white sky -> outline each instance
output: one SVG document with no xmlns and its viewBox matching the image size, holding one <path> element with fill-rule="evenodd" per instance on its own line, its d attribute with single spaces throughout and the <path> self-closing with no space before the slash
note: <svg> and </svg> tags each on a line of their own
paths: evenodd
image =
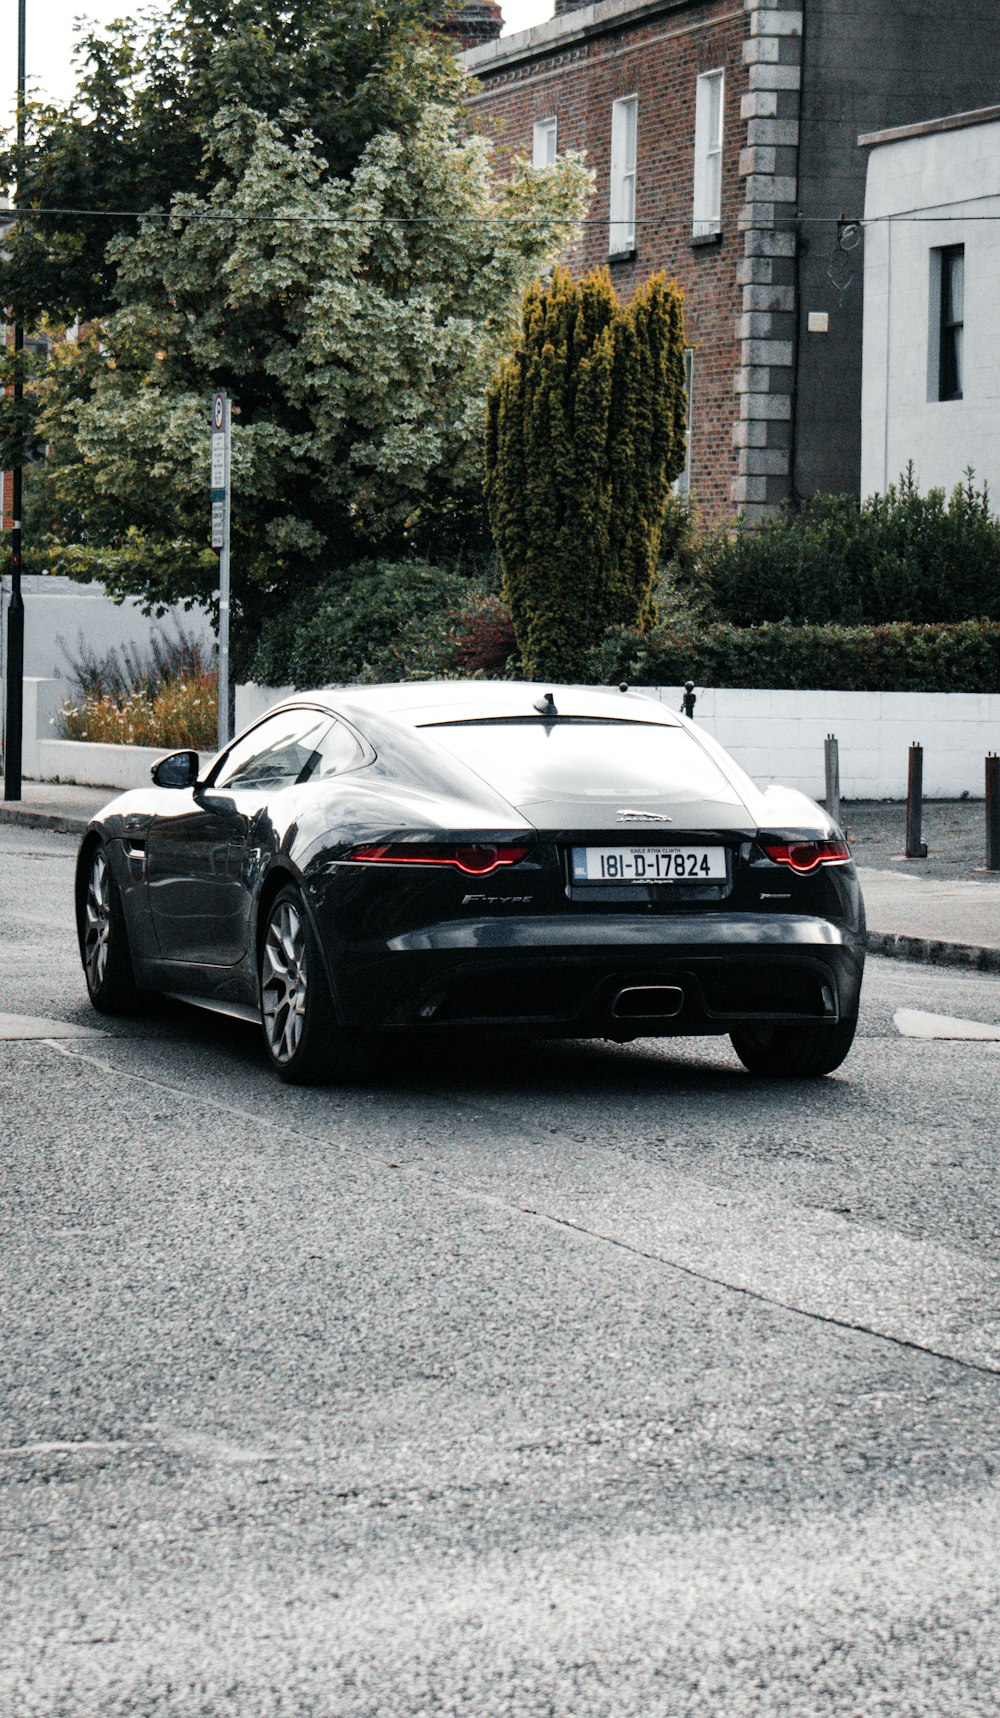
<svg viewBox="0 0 1000 1718">
<path fill-rule="evenodd" d="M 553 16 L 554 8 L 551 0 L 500 0 L 503 12 L 505 24 L 503 34 L 510 34 L 548 20 Z"/>
<path fill-rule="evenodd" d="M 136 8 L 126 0 L 26 0 L 26 54 L 29 89 L 34 84 L 36 94 L 61 101 L 68 99 L 74 86 L 71 58 L 74 19 L 82 15 L 103 24 Z M 17 71 L 17 0 L 0 0 L 0 112 L 5 116 L 13 114 Z M 542 21 L 553 15 L 552 0 L 502 0 L 507 34 Z"/>
</svg>

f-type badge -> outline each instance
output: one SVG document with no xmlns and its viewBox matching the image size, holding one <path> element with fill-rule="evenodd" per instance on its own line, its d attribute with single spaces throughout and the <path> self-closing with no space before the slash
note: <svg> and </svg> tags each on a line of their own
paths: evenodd
<svg viewBox="0 0 1000 1718">
<path fill-rule="evenodd" d="M 668 823 L 674 821 L 667 814 L 659 814 L 649 811 L 642 811 L 627 809 L 618 809 L 616 814 L 619 821 L 626 822 L 638 821 L 647 822 L 657 822 Z"/>
</svg>

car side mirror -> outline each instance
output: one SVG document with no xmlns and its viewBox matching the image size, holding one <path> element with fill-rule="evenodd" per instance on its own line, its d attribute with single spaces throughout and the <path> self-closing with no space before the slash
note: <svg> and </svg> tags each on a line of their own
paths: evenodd
<svg viewBox="0 0 1000 1718">
<path fill-rule="evenodd" d="M 193 787 L 197 783 L 200 765 L 199 752 L 192 750 L 180 750 L 160 759 L 152 767 L 151 774 L 153 783 L 159 787 L 181 789 Z"/>
</svg>

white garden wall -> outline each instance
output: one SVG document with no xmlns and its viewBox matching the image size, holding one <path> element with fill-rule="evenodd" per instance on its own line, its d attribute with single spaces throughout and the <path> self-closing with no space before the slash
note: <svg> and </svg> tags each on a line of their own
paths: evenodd
<svg viewBox="0 0 1000 1718">
<path fill-rule="evenodd" d="M 67 683 L 61 679 L 33 677 L 23 680 L 22 731 L 22 774 L 29 778 L 42 778 L 39 748 L 40 742 L 54 737 L 58 713 L 68 693 Z M 3 700 L 2 707 L 6 713 L 6 685 L 0 680 L 0 696 Z"/>
<path fill-rule="evenodd" d="M 695 716 L 758 783 L 781 782 L 819 798 L 824 794 L 824 740 L 831 732 L 838 738 L 842 797 L 854 799 L 906 799 L 908 747 L 915 741 L 924 745 L 924 792 L 928 798 L 983 797 L 985 754 L 1000 749 L 1000 694 L 873 693 L 820 691 L 698 690 Z M 237 688 L 237 729 L 245 725 L 289 693 L 287 689 L 270 689 L 251 684 Z M 682 687 L 641 688 L 673 709 L 680 710 Z"/>
<path fill-rule="evenodd" d="M 158 621 L 143 613 L 138 600 L 129 598 L 117 604 L 99 584 L 82 585 L 61 575 L 25 575 L 22 584 L 25 613 L 24 644 L 24 669 L 26 676 L 63 678 L 67 693 L 72 689 L 70 671 L 62 647 L 62 641 L 74 657 L 81 641 L 94 653 L 101 656 L 111 649 L 133 644 L 144 649 L 149 645 L 154 628 L 162 628 L 171 639 L 177 625 L 200 639 L 209 651 L 216 642 L 208 615 L 200 608 L 188 610 L 178 603 Z M 0 663 L 6 662 L 6 615 L 9 602 L 9 579 L 4 577 L 0 608 Z"/>
<path fill-rule="evenodd" d="M 80 785 L 125 789 L 150 786 L 150 770 L 157 760 L 165 755 L 165 749 L 48 739 L 37 743 L 37 772 L 29 772 L 25 767 L 24 774 L 31 779 L 74 783 Z"/>
<path fill-rule="evenodd" d="M 246 683 L 235 686 L 235 731 L 239 733 L 252 722 L 274 705 L 293 693 L 294 687 L 272 688 L 258 685 L 254 683 Z"/>
<path fill-rule="evenodd" d="M 781 782 L 819 798 L 824 792 L 824 739 L 830 733 L 838 739 L 842 797 L 853 799 L 906 799 L 908 747 L 918 741 L 924 748 L 924 793 L 929 798 L 984 797 L 984 755 L 1000 749 L 1000 694 L 877 693 L 820 691 L 708 690 L 699 693 L 694 715 L 758 783 Z M 674 709 L 680 708 L 681 688 L 656 688 L 654 694 Z"/>
<path fill-rule="evenodd" d="M 831 732 L 838 738 L 842 797 L 849 799 L 905 799 L 908 749 L 913 741 L 924 746 L 924 788 L 927 798 L 983 797 L 985 754 L 1000 750 L 1000 694 L 933 694 L 744 690 L 698 690 L 695 717 L 761 785 L 777 780 L 820 799 L 824 791 L 824 740 Z M 51 721 L 64 690 L 64 682 L 36 680 L 25 682 L 24 773 L 28 778 L 71 781 L 122 788 L 148 783 L 150 766 L 162 751 L 55 740 Z M 247 684 L 236 688 L 236 726 L 239 731 L 288 694 L 289 690 Z M 672 709 L 680 709 L 681 687 L 644 689 Z"/>
</svg>

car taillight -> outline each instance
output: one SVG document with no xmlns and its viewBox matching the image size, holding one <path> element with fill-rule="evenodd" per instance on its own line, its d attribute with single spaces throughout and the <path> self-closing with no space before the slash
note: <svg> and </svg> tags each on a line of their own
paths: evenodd
<svg viewBox="0 0 1000 1718">
<path fill-rule="evenodd" d="M 845 841 L 832 839 L 827 840 L 786 842 L 762 838 L 760 844 L 769 858 L 776 863 L 783 864 L 802 874 L 811 872 L 821 866 L 847 864 L 851 859 L 850 849 Z"/>
<path fill-rule="evenodd" d="M 439 844 L 389 843 L 354 848 L 346 857 L 351 861 L 369 864 L 374 863 L 449 866 L 469 876 L 484 876 L 502 867 L 514 865 L 526 856 L 528 848 L 503 845 L 481 844 Z"/>
</svg>

